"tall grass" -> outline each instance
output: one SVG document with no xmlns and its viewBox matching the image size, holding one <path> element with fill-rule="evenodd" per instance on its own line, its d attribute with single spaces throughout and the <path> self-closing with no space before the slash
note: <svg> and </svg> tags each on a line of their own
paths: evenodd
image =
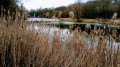
<svg viewBox="0 0 120 67">
<path fill-rule="evenodd" d="M 68 41 L 64 41 L 65 36 L 61 37 L 60 34 L 61 31 L 56 32 L 58 31 L 53 32 L 54 37 L 50 38 L 50 30 L 47 31 L 47 33 L 43 33 L 42 31 L 38 31 L 42 29 L 43 28 L 41 28 L 37 31 L 34 29 L 36 24 L 35 24 L 32 22 L 27 22 L 23 20 L 25 15 L 19 16 L 19 14 L 18 12 L 15 16 L 15 21 L 14 18 L 11 16 L 7 16 L 9 17 L 4 16 L 4 18 L 1 18 L 0 23 L 0 67 L 117 67 L 117 63 L 118 64 L 120 59 L 118 59 L 118 53 L 120 53 L 119 46 L 117 46 L 117 48 L 114 46 L 112 37 L 110 35 L 108 36 L 104 36 L 102 32 L 101 34 L 102 30 L 96 30 L 100 32 L 97 34 L 97 35 L 91 32 L 91 34 L 87 34 L 87 32 L 82 32 L 76 29 L 75 31 L 71 32 L 71 34 L 68 34 Z M 39 27 L 42 27 L 45 25 L 42 23 L 38 23 Z M 87 37 L 90 37 L 90 43 Z M 69 36 L 72 34 L 74 36 Z M 97 42 L 95 45 L 93 44 L 96 42 Z M 80 33 L 80 37 L 79 35 Z"/>
</svg>

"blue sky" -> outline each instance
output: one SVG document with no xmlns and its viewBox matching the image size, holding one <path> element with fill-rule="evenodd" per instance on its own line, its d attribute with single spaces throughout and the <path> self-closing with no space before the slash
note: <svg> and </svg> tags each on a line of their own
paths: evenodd
<svg viewBox="0 0 120 67">
<path fill-rule="evenodd" d="M 45 8 L 50 8 L 54 7 L 54 8 L 62 6 L 67 6 L 71 4 L 75 3 L 76 0 L 22 0 L 23 4 L 25 7 L 25 8 L 29 10 L 32 9 Z M 88 0 L 81 0 L 85 2 Z"/>
</svg>

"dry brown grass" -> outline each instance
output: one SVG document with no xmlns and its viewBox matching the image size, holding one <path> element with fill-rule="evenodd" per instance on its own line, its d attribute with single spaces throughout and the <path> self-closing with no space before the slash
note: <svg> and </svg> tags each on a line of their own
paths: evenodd
<svg viewBox="0 0 120 67">
<path fill-rule="evenodd" d="M 74 18 L 61 18 L 62 20 L 67 21 L 73 22 L 77 22 L 78 20 Z"/>
<path fill-rule="evenodd" d="M 24 15 L 21 18 L 16 15 L 16 18 L 13 22 L 13 17 L 9 16 L 8 16 L 6 20 L 5 18 L 1 19 L 0 24 L 0 67 L 114 67 L 112 66 L 117 67 L 118 62 L 119 60 L 117 55 L 120 51 L 119 52 L 119 47 L 118 45 L 116 49 L 113 43 L 113 40 L 111 36 L 102 36 L 102 33 L 97 35 L 92 33 L 88 35 L 86 32 L 83 32 L 76 30 L 72 33 L 70 33 L 74 36 L 68 36 L 69 40 L 67 41 L 63 41 L 65 37 L 61 37 L 60 34 L 61 31 L 57 32 L 58 31 L 53 32 L 53 38 L 50 38 L 49 35 L 50 34 L 50 30 L 49 29 L 48 33 L 44 33 L 38 30 L 39 31 L 35 31 L 34 26 L 35 28 L 35 24 L 33 22 L 29 22 L 29 23 L 23 20 Z M 97 39 L 96 49 L 94 46 L 95 40 L 96 37 Z M 91 41 L 90 44 L 87 37 L 90 37 Z M 40 25 L 38 26 L 43 27 L 43 24 L 41 23 L 38 24 Z M 80 32 L 81 36 L 82 37 L 78 37 Z M 31 27 L 28 26 L 32 25 L 31 26 Z M 108 42 L 109 40 L 109 44 Z M 99 31 L 100 33 L 100 30 Z"/>
</svg>

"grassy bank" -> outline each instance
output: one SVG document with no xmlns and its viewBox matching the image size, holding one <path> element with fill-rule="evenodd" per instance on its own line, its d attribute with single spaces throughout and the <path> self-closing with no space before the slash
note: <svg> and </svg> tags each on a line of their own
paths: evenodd
<svg viewBox="0 0 120 67">
<path fill-rule="evenodd" d="M 87 19 L 81 18 L 80 21 L 83 22 L 94 23 L 98 23 L 109 24 L 113 24 L 113 20 L 109 19 Z M 71 18 L 61 18 L 62 20 L 67 21 L 73 22 L 77 22 L 78 20 L 74 18 L 75 19 Z M 118 19 L 118 25 L 120 25 L 120 19 Z"/>
<path fill-rule="evenodd" d="M 81 19 L 82 22 L 89 22 L 87 23 L 91 22 L 93 23 L 97 23 L 110 24 L 114 24 L 113 20 L 111 19 Z M 120 25 L 120 20 L 118 18 L 118 25 Z"/>
<path fill-rule="evenodd" d="M 61 18 L 61 20 L 72 22 L 77 22 L 78 20 L 74 18 Z"/>
<path fill-rule="evenodd" d="M 114 38 L 116 34 L 114 32 L 113 35 L 109 35 L 111 34 L 105 36 L 104 34 L 104 30 L 101 29 L 97 30 L 96 29 L 93 31 L 97 31 L 99 33 L 92 32 L 89 34 L 86 32 L 79 31 L 78 29 L 75 30 L 69 34 L 68 33 L 69 31 L 65 33 L 69 36 L 67 37 L 66 38 L 63 34 L 62 37 L 60 35 L 62 31 L 53 31 L 52 33 L 53 37 L 50 37 L 50 27 L 47 32 L 43 32 L 47 26 L 45 23 L 45 26 L 42 22 L 37 24 L 40 27 L 37 32 L 35 29 L 36 24 L 32 22 L 27 23 L 27 22 L 23 20 L 23 15 L 20 19 L 16 14 L 16 18 L 17 19 L 13 20 L 13 17 L 9 16 L 6 20 L 5 18 L 1 19 L 0 24 L 0 67 L 114 67 L 112 66 L 117 67 L 117 66 L 120 61 L 118 54 L 120 54 L 120 51 L 119 46 L 115 46 L 113 42 L 113 36 Z M 88 37 L 91 39 L 91 42 L 89 42 Z M 69 39 L 66 42 L 65 38 Z M 94 44 L 95 42 L 98 42 L 95 45 Z M 79 36 L 80 33 L 80 38 Z"/>
</svg>

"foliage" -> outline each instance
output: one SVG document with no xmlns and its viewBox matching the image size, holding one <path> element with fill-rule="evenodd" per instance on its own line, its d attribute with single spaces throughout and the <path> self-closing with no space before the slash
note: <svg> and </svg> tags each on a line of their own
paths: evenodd
<svg viewBox="0 0 120 67">
<path fill-rule="evenodd" d="M 109 0 L 104 0 L 106 1 L 102 0 L 104 1 L 101 0 L 99 1 L 91 1 L 86 3 L 83 8 L 83 17 L 86 18 L 111 18 L 114 12 L 113 10 L 112 12 L 111 6 L 112 2 Z"/>
<path fill-rule="evenodd" d="M 61 6 L 63 7 L 59 7 L 54 9 L 53 8 L 49 9 L 48 8 L 35 10 L 31 10 L 30 9 L 29 14 L 32 18 L 34 14 L 38 17 L 45 17 L 46 13 L 49 12 L 49 17 L 47 18 L 52 18 L 50 17 L 54 16 L 55 13 L 57 18 L 60 10 L 61 12 L 62 10 L 62 14 L 61 17 L 66 18 L 64 17 L 69 17 L 68 13 L 69 15 L 69 11 L 67 7 Z"/>
<path fill-rule="evenodd" d="M 120 2 L 117 3 L 118 7 L 117 12 L 118 13 L 118 17 L 120 17 Z"/>
<path fill-rule="evenodd" d="M 75 18 L 77 18 L 79 22 L 82 15 L 82 9 L 83 5 L 79 2 L 77 3 L 76 4 L 72 6 L 74 14 L 75 14 Z"/>
<path fill-rule="evenodd" d="M 0 12 L 0 16 L 1 14 L 2 13 L 4 12 L 1 12 L 2 11 L 5 9 L 5 10 L 4 14 L 7 15 L 7 12 L 10 11 L 10 13 L 15 12 L 17 11 L 15 10 L 20 8 L 18 7 L 17 3 L 21 1 L 18 0 L 0 0 Z M 3 10 L 1 10 L 1 9 L 2 9 Z"/>
<path fill-rule="evenodd" d="M 112 1 L 114 0 L 97 0 L 89 1 L 85 3 L 80 3 L 82 2 L 78 0 L 78 2 L 70 5 L 67 7 L 64 6 L 50 9 L 45 8 L 45 9 L 32 10 L 29 12 L 30 16 L 34 16 L 32 15 L 37 14 L 35 15 L 41 17 L 45 17 L 45 16 L 48 11 L 50 15 L 49 18 L 51 18 L 55 13 L 57 18 L 58 16 L 59 11 L 62 11 L 62 13 L 61 17 L 64 18 L 68 18 L 69 16 L 69 12 L 72 11 L 74 12 L 75 16 L 75 18 L 77 18 L 79 22 L 80 20 L 80 18 L 91 18 L 89 19 L 96 18 L 102 18 L 106 19 L 108 18 L 112 18 L 113 15 L 116 11 L 119 15 L 120 13 L 120 3 L 119 1 L 115 2 Z"/>
<path fill-rule="evenodd" d="M 69 14 L 70 18 L 74 18 L 74 12 L 72 10 Z"/>
</svg>

